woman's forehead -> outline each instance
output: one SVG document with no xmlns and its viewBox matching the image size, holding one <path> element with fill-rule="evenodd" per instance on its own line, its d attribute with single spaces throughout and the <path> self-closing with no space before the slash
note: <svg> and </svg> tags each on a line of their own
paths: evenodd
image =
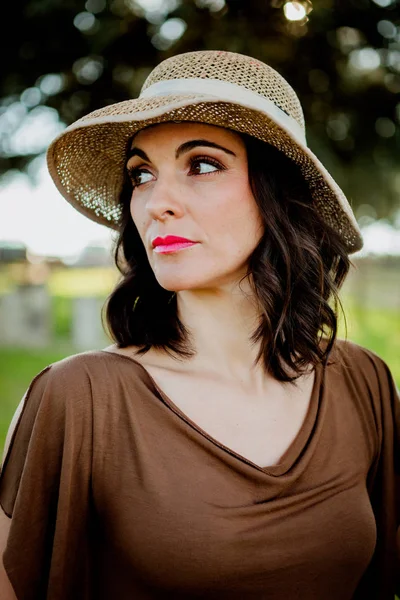
<svg viewBox="0 0 400 600">
<path fill-rule="evenodd" d="M 159 124 L 148 126 L 137 133 L 132 139 L 131 147 L 139 143 L 154 143 L 162 140 L 174 142 L 174 141 L 190 137 L 197 138 L 201 137 L 216 141 L 221 140 L 229 141 L 239 146 L 245 146 L 240 134 L 226 128 L 197 122 L 167 122 Z"/>
</svg>

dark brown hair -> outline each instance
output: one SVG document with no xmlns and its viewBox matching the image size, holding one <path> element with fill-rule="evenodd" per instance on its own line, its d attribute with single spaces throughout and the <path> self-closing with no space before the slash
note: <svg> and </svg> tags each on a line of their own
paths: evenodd
<svg viewBox="0 0 400 600">
<path fill-rule="evenodd" d="M 340 303 L 338 292 L 351 266 L 344 242 L 339 235 L 322 220 L 312 201 L 309 189 L 297 165 L 275 148 L 247 135 L 242 135 L 247 149 L 250 182 L 265 228 L 263 237 L 249 258 L 249 272 L 262 317 L 250 340 L 261 343 L 257 361 L 262 360 L 268 372 L 281 381 L 293 381 L 310 366 L 327 361 L 337 334 L 338 307 Z M 176 357 L 187 358 L 195 354 L 188 331 L 178 317 L 176 297 L 158 284 L 148 261 L 146 253 L 130 214 L 131 185 L 127 175 L 121 196 L 122 210 L 121 227 L 115 250 L 115 262 L 123 277 L 107 300 L 106 319 L 109 332 L 119 347 L 138 346 L 143 354 L 153 347 L 163 349 Z"/>
</svg>

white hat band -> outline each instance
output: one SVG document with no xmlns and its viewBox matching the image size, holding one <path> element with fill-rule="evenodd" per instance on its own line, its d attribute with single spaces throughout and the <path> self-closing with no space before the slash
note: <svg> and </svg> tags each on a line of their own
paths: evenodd
<svg viewBox="0 0 400 600">
<path fill-rule="evenodd" d="M 148 87 L 140 94 L 140 98 L 146 98 L 160 96 L 179 94 L 198 94 L 215 97 L 219 101 L 225 101 L 246 106 L 251 109 L 262 111 L 272 117 L 275 122 L 291 133 L 294 138 L 303 145 L 307 146 L 306 138 L 304 131 L 297 121 L 287 114 L 272 101 L 258 94 L 239 85 L 215 79 L 191 78 L 184 78 L 182 79 L 173 79 L 156 82 Z"/>
</svg>

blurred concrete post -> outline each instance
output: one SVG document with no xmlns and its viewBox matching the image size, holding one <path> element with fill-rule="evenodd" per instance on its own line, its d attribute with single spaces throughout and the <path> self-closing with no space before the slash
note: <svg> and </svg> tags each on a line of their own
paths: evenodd
<svg viewBox="0 0 400 600">
<path fill-rule="evenodd" d="M 79 297 L 73 299 L 72 324 L 72 340 L 74 347 L 82 351 L 94 349 L 99 349 L 109 344 L 102 327 L 101 320 L 101 309 L 103 302 L 101 299 L 94 297 Z"/>
<path fill-rule="evenodd" d="M 21 346 L 28 347 L 43 347 L 49 345 L 51 337 L 51 300 L 46 288 L 44 285 L 24 285 L 19 287 L 13 292 L 0 297 L 0 344 Z"/>
</svg>

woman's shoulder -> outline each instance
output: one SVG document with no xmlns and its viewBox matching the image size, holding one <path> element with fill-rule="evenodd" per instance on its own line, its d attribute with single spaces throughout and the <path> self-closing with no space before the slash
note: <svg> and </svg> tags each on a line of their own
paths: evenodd
<svg viewBox="0 0 400 600">
<path fill-rule="evenodd" d="M 387 371 L 389 368 L 385 360 L 374 351 L 355 342 L 347 339 L 337 338 L 335 341 L 332 352 L 332 357 L 335 361 L 337 360 L 341 366 L 348 370 L 358 371 L 362 371 L 367 375 L 371 375 L 378 372 Z"/>
<path fill-rule="evenodd" d="M 134 382 L 143 382 L 146 374 L 139 362 L 117 351 L 115 347 L 109 347 L 102 350 L 95 350 L 69 355 L 62 359 L 49 364 L 34 376 L 16 410 L 7 434 L 5 455 L 16 430 L 23 422 L 27 429 L 32 429 L 39 413 L 46 417 L 49 422 L 62 421 L 67 418 L 84 423 L 90 421 L 94 405 L 99 406 L 115 401 L 117 394 L 116 390 L 125 387 L 132 393 L 136 385 L 139 390 L 139 384 Z"/>
<path fill-rule="evenodd" d="M 367 393 L 369 398 L 375 403 L 377 408 L 382 406 L 382 402 L 391 405 L 395 404 L 399 397 L 399 392 L 394 381 L 394 378 L 389 366 L 385 360 L 374 351 L 352 341 L 343 339 L 336 339 L 331 356 L 332 358 L 331 376 L 348 381 L 351 389 L 356 393 Z"/>
<path fill-rule="evenodd" d="M 97 403 L 103 397 L 115 395 L 116 389 L 121 389 L 121 383 L 129 380 L 130 391 L 146 379 L 146 371 L 135 358 L 124 355 L 111 346 L 102 350 L 93 350 L 69 355 L 62 359 L 49 364 L 32 379 L 17 412 L 21 413 L 27 403 L 39 405 L 45 400 L 49 402 L 54 406 L 58 405 L 64 409 L 70 405 L 74 408 L 78 405 L 83 404 L 90 405 L 95 396 Z"/>
<path fill-rule="evenodd" d="M 133 372 L 140 374 L 142 370 L 140 358 L 136 356 L 134 350 L 127 351 L 124 349 L 119 349 L 114 344 L 103 349 L 97 350 L 91 350 L 79 353 L 69 355 L 48 365 L 36 375 L 33 381 L 40 378 L 48 380 L 68 380 L 71 384 L 78 381 L 89 380 L 93 377 L 102 378 L 106 377 L 110 371 L 118 370 L 118 368 L 125 365 Z"/>
</svg>

